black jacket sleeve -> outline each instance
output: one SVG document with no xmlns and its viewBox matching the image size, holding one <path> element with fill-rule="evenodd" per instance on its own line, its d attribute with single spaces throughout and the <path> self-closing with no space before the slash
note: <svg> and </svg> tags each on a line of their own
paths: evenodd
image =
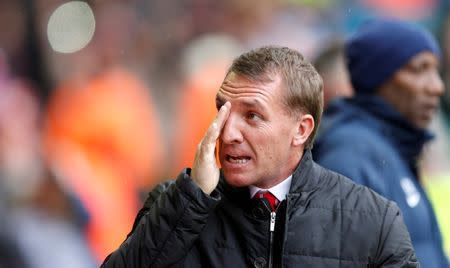
<svg viewBox="0 0 450 268">
<path fill-rule="evenodd" d="M 180 261 L 195 242 L 207 222 L 208 216 L 218 203 L 218 198 L 214 198 L 203 193 L 201 189 L 193 182 L 189 176 L 189 170 L 180 174 L 175 182 L 158 185 L 149 195 L 144 207 L 139 213 L 131 232 L 119 248 L 107 257 L 101 267 L 169 267 Z"/>
<path fill-rule="evenodd" d="M 380 243 L 378 251 L 378 263 L 376 267 L 382 267 L 386 268 L 391 267 L 401 267 L 405 268 L 414 267 L 420 267 L 415 254 L 414 248 L 413 248 L 409 233 L 405 224 L 399 208 L 394 202 L 390 201 L 388 204 L 384 217 L 380 240 Z"/>
</svg>

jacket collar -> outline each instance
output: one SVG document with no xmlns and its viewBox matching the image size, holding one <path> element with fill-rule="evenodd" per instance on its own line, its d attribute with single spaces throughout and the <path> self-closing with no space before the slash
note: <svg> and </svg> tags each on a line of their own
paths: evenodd
<svg viewBox="0 0 450 268">
<path fill-rule="evenodd" d="M 293 193 L 308 192 L 317 188 L 318 181 L 316 177 L 313 172 L 314 166 L 314 162 L 313 162 L 311 150 L 304 150 L 303 156 L 299 164 L 293 174 L 291 186 L 289 193 L 291 194 Z"/>
<path fill-rule="evenodd" d="M 403 159 L 408 163 L 414 165 L 423 148 L 424 144 L 433 138 L 433 135 L 427 129 L 420 129 L 416 127 L 409 122 L 389 104 L 380 97 L 376 96 L 358 96 L 350 100 L 355 105 L 363 109 L 376 119 L 376 124 L 374 125 L 383 136 L 392 143 L 399 152 Z"/>
<path fill-rule="evenodd" d="M 318 134 L 317 143 L 320 144 L 327 137 L 327 133 L 334 129 L 351 125 L 351 122 L 359 122 L 376 133 L 382 135 L 385 140 L 389 142 L 406 162 L 414 166 L 423 148 L 424 144 L 433 138 L 432 132 L 425 129 L 419 129 L 406 120 L 396 109 L 379 96 L 373 95 L 356 95 L 355 97 L 338 99 L 330 103 L 329 107 L 324 112 L 324 116 Z"/>
</svg>

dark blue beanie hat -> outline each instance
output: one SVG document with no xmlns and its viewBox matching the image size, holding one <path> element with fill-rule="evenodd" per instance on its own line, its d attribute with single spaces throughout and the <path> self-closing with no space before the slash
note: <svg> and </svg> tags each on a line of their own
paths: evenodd
<svg viewBox="0 0 450 268">
<path fill-rule="evenodd" d="M 347 65 L 349 71 L 352 84 L 357 94 L 371 94 L 386 81 L 392 77 L 396 71 L 404 66 L 414 56 L 423 51 L 430 51 L 440 58 L 441 54 L 439 47 L 436 41 L 429 32 L 413 24 L 394 19 L 375 19 L 367 22 L 360 27 L 353 37 L 346 41 L 345 46 L 345 50 Z"/>
</svg>

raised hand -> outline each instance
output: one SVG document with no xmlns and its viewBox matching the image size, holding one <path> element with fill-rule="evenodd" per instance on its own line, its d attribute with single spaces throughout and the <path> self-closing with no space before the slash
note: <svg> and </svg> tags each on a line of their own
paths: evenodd
<svg viewBox="0 0 450 268">
<path fill-rule="evenodd" d="M 216 142 L 230 113 L 231 106 L 231 102 L 226 102 L 220 109 L 216 117 L 209 127 L 205 135 L 199 144 L 197 148 L 194 162 L 191 173 L 191 178 L 206 194 L 210 194 L 214 190 L 218 183 L 219 179 L 219 169 L 216 162 L 215 153 Z"/>
</svg>

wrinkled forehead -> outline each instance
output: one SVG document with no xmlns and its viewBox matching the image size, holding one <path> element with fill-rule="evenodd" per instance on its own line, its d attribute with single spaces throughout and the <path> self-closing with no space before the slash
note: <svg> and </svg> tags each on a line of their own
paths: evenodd
<svg viewBox="0 0 450 268">
<path fill-rule="evenodd" d="M 280 94 L 280 84 L 281 78 L 277 76 L 269 80 L 263 80 L 265 81 L 251 79 L 231 73 L 226 76 L 226 77 L 216 95 L 216 105 L 223 105 L 226 101 L 239 100 L 244 100 L 249 106 L 259 105 L 263 102 L 269 102 Z"/>
<path fill-rule="evenodd" d="M 263 84 L 272 82 L 280 78 L 280 74 L 278 70 L 274 68 L 269 68 L 267 67 L 266 69 L 262 70 L 255 69 L 245 70 L 245 72 L 241 72 L 237 70 L 234 70 L 230 69 L 225 78 L 224 81 L 229 80 L 234 80 L 238 79 L 244 81 L 255 84 Z"/>
<path fill-rule="evenodd" d="M 261 95 L 255 94 L 249 93 L 251 94 L 240 94 L 232 95 L 224 94 L 220 92 L 216 95 L 216 108 L 218 109 L 228 101 L 232 102 L 234 107 L 235 106 L 244 106 L 248 108 L 258 109 L 262 109 L 266 108 L 269 103 L 270 99 L 268 96 Z"/>
</svg>

